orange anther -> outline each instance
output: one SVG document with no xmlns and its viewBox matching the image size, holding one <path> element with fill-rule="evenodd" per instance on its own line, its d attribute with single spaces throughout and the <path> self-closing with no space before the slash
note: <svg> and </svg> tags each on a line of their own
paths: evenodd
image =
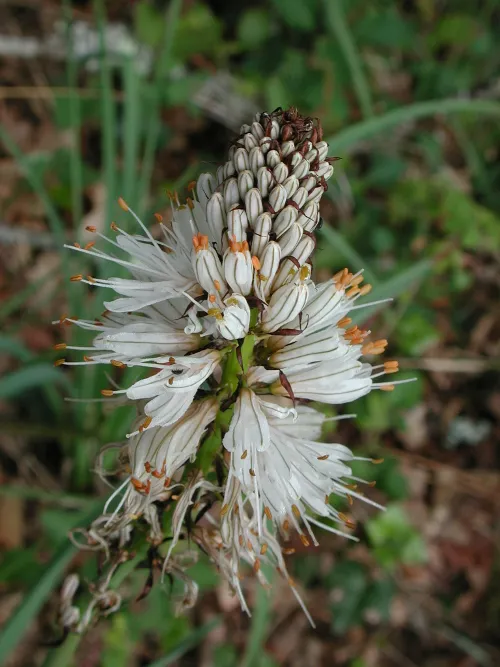
<svg viewBox="0 0 500 667">
<path fill-rule="evenodd" d="M 192 180 L 194 181 L 189 182 L 187 186 L 187 190 L 190 191 L 194 191 L 196 187 L 196 180 Z"/>
<path fill-rule="evenodd" d="M 140 425 L 139 430 L 141 432 L 146 429 L 148 428 L 152 421 L 152 417 L 151 416 L 147 416 L 143 423 Z"/>
<path fill-rule="evenodd" d="M 221 285 L 219 281 L 215 279 L 213 282 L 214 282 L 214 286 L 218 292 L 221 288 Z"/>
<path fill-rule="evenodd" d="M 107 389 L 102 389 L 100 393 L 104 396 L 106 397 L 110 397 L 114 394 L 113 390 Z"/>
<path fill-rule="evenodd" d="M 65 343 L 57 343 L 59 344 L 55 344 L 53 347 L 54 350 L 63 350 L 67 348 L 67 344 Z"/>
<path fill-rule="evenodd" d="M 113 231 L 117 232 L 119 231 L 118 224 L 117 226 L 116 222 L 112 222 L 110 226 L 110 227 Z"/>
<path fill-rule="evenodd" d="M 255 270 L 258 271 L 261 269 L 261 263 L 258 257 L 254 255 L 253 257 L 252 255 L 252 264 Z"/>
<path fill-rule="evenodd" d="M 263 555 L 267 552 L 268 548 L 268 544 L 264 542 L 260 550 L 260 554 Z"/>
<path fill-rule="evenodd" d="M 144 484 L 139 480 L 133 477 L 130 479 L 132 486 L 138 491 L 142 491 L 144 487 Z"/>
<path fill-rule="evenodd" d="M 286 555 L 291 555 L 295 553 L 295 548 L 283 548 L 282 551 L 283 554 Z"/>
<path fill-rule="evenodd" d="M 129 208 L 127 204 L 123 198 L 121 197 L 118 198 L 118 203 L 121 209 L 125 211 L 129 211 Z"/>
<path fill-rule="evenodd" d="M 310 546 L 310 543 L 307 537 L 303 534 L 299 534 L 300 539 L 304 546 L 306 547 Z"/>
<path fill-rule="evenodd" d="M 90 250 L 94 245 L 95 247 L 95 241 L 91 241 L 85 245 L 85 250 Z"/>
<path fill-rule="evenodd" d="M 317 460 L 322 461 L 326 460 L 330 457 L 329 456 L 328 454 L 324 454 L 326 455 L 319 456 L 318 455 Z"/>
<path fill-rule="evenodd" d="M 351 280 L 350 286 L 352 287 L 357 286 L 362 283 L 364 279 L 363 275 L 358 275 Z"/>
<path fill-rule="evenodd" d="M 147 480 L 147 481 L 144 487 L 144 492 L 147 496 L 150 492 L 151 488 L 151 480 Z"/>
<path fill-rule="evenodd" d="M 88 275 L 87 274 L 86 278 L 89 283 L 93 284 L 95 283 L 95 279 L 92 276 Z"/>
<path fill-rule="evenodd" d="M 62 359 L 59 359 L 54 362 L 54 366 L 59 366 L 63 365 L 66 361 L 66 359 L 64 358 L 60 358 Z"/>
<path fill-rule="evenodd" d="M 369 293 L 372 289 L 372 285 L 370 284 L 365 284 L 364 286 L 360 288 L 359 295 L 360 296 L 364 296 Z"/>
<path fill-rule="evenodd" d="M 160 223 L 163 221 L 163 217 L 160 213 L 156 212 L 155 214 L 154 212 L 154 216 L 159 224 Z"/>
<path fill-rule="evenodd" d="M 264 512 L 266 516 L 269 520 L 272 520 L 272 514 L 270 508 L 267 506 L 264 507 Z"/>
<path fill-rule="evenodd" d="M 335 283 L 336 283 L 345 277 L 345 276 L 348 272 L 348 270 L 346 267 L 338 272 L 332 277 L 332 281 Z"/>
<path fill-rule="evenodd" d="M 297 505 L 293 504 L 291 508 L 294 515 L 298 518 L 302 517 L 301 516 L 301 513 Z"/>
<path fill-rule="evenodd" d="M 228 513 L 229 509 L 229 505 L 225 503 L 221 509 L 220 514 L 221 517 L 225 516 Z"/>
<path fill-rule="evenodd" d="M 83 279 L 83 275 L 81 274 L 77 274 L 72 276 L 71 275 L 70 281 L 74 282 L 78 282 L 82 280 Z"/>
<path fill-rule="evenodd" d="M 398 372 L 399 368 L 398 362 L 396 361 L 388 361 L 384 363 L 384 370 L 386 374 L 388 374 Z"/>
<path fill-rule="evenodd" d="M 352 318 L 345 316 L 337 322 L 337 326 L 342 328 L 347 326 L 352 322 Z"/>
<path fill-rule="evenodd" d="M 352 287 L 347 291 L 345 296 L 348 298 L 351 298 L 356 295 L 360 292 L 360 289 L 356 286 L 354 287 Z"/>
<path fill-rule="evenodd" d="M 89 356 L 85 355 L 83 355 L 83 359 L 85 362 L 89 362 L 93 361 L 93 358 Z"/>
<path fill-rule="evenodd" d="M 246 459 L 248 454 L 248 450 L 244 450 L 244 451 L 241 456 L 242 461 L 243 460 Z"/>
<path fill-rule="evenodd" d="M 81 246 L 78 242 L 74 242 L 73 246 L 76 248 L 80 249 L 81 247 Z"/>
<path fill-rule="evenodd" d="M 208 297 L 208 301 L 213 304 L 214 303 L 216 302 L 216 296 L 214 294 L 210 294 Z"/>
<path fill-rule="evenodd" d="M 92 233 L 95 233 L 97 230 L 96 226 L 90 225 L 85 227 L 85 230 Z"/>
<path fill-rule="evenodd" d="M 257 573 L 260 569 L 261 563 L 259 558 L 256 558 L 256 559 L 253 566 L 254 572 Z"/>
<path fill-rule="evenodd" d="M 395 389 L 395 385 L 393 384 L 385 384 L 387 385 L 382 385 L 378 388 L 383 391 L 390 392 L 394 390 Z"/>
<path fill-rule="evenodd" d="M 193 246 L 196 252 L 203 249 L 206 250 L 209 248 L 209 241 L 208 236 L 199 233 L 194 235 L 192 239 Z"/>
<path fill-rule="evenodd" d="M 145 470 L 148 474 L 151 473 L 152 467 L 150 462 L 145 462 L 144 464 Z"/>
</svg>

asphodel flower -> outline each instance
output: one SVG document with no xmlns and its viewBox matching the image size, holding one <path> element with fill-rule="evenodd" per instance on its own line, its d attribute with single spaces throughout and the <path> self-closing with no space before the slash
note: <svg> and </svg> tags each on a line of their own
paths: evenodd
<svg viewBox="0 0 500 667">
<path fill-rule="evenodd" d="M 332 495 L 367 501 L 355 488 L 350 464 L 357 458 L 346 446 L 322 441 L 321 429 L 326 417 L 308 403 L 315 401 L 335 405 L 351 402 L 375 390 L 391 391 L 396 383 L 380 379 L 399 370 L 395 360 L 373 366 L 372 359 L 386 350 L 387 341 L 374 339 L 351 321 L 351 312 L 364 307 L 371 286 L 363 284 L 363 274 L 342 269 L 324 283 L 314 283 L 311 259 L 315 246 L 314 232 L 320 221 L 319 202 L 334 171 L 319 121 L 303 117 L 294 109 L 258 115 L 251 125 L 245 125 L 229 150 L 227 162 L 218 168 L 216 175 L 204 174 L 189 188 L 194 195 L 181 204 L 177 194 L 171 195 L 171 218 L 167 221 L 156 213 L 157 225 L 145 225 L 121 198 L 120 207 L 137 221 L 137 234 L 130 235 L 113 222 L 114 239 L 98 234 L 108 249 L 74 247 L 101 262 L 127 268 L 131 277 L 100 279 L 78 275 L 72 279 L 108 289 L 104 315 L 97 321 L 65 320 L 97 334 L 88 348 L 66 347 L 86 352 L 83 361 L 60 362 L 143 368 L 144 376 L 129 386 L 102 389 L 105 397 L 118 395 L 135 402 L 140 415 L 120 453 L 123 481 L 87 534 L 92 547 L 110 550 L 132 538 L 134 523 L 142 519 L 150 525 L 150 541 L 158 546 L 164 537 L 170 541 L 165 567 L 184 529 L 213 559 L 248 611 L 240 582 L 242 563 L 248 563 L 263 581 L 260 561 L 272 564 L 290 583 L 283 557 L 283 544 L 297 532 L 304 545 L 317 544 L 317 528 L 349 536 L 353 521 L 329 502 Z M 165 529 L 156 510 L 177 502 L 173 525 Z M 220 463 L 215 477 L 207 455 Z"/>
</svg>

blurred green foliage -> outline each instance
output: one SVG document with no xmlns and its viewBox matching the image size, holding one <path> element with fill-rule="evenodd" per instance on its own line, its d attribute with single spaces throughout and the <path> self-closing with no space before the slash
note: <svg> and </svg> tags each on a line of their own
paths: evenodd
<svg viewBox="0 0 500 667">
<path fill-rule="evenodd" d="M 364 266 L 374 286 L 374 298 L 397 297 L 397 302 L 384 310 L 376 327 L 391 334 L 391 354 L 417 358 L 443 342 L 433 303 L 440 297 L 453 309 L 453 327 L 458 336 L 469 314 L 462 304 L 473 282 L 466 260 L 470 252 L 500 250 L 500 195 L 494 185 L 500 175 L 497 151 L 499 106 L 493 102 L 467 101 L 472 97 L 495 98 L 491 86 L 500 66 L 493 16 L 499 4 L 491 1 L 479 8 L 465 0 L 400 3 L 392 1 L 273 0 L 229 5 L 216 13 L 211 2 L 171 3 L 140 0 L 122 11 L 137 42 L 154 50 L 154 76 L 135 71 L 133 55 L 108 66 L 101 52 L 99 74 L 85 72 L 85 63 L 70 59 L 65 76 L 51 82 L 59 88 L 82 79 L 89 89 L 100 89 L 99 98 L 55 93 L 52 119 L 59 129 L 70 133 L 78 147 L 84 130 L 98 131 L 100 159 L 90 159 L 69 148 L 23 156 L 4 133 L 4 142 L 27 176 L 11 199 L 33 188 L 45 203 L 50 227 L 58 245 L 70 225 L 76 239 L 84 189 L 103 181 L 106 185 L 109 215 L 119 212 L 113 201 L 121 192 L 145 213 L 164 205 L 164 188 L 181 189 L 203 167 L 187 160 L 175 180 L 165 178 L 162 170 L 150 181 L 155 152 L 168 150 L 174 135 L 163 113 L 175 107 L 192 119 L 202 114 L 192 99 L 214 69 L 231 72 L 237 89 L 265 110 L 294 104 L 307 114 L 321 117 L 326 137 L 339 138 L 341 162 L 336 164 L 338 179 L 330 188 L 325 227 L 319 238 L 316 267 L 333 273 L 347 263 L 357 270 Z M 100 444 L 123 437 L 130 419 L 130 410 L 120 407 L 110 416 L 97 404 L 64 403 L 61 388 L 82 398 L 95 397 L 108 381 L 101 369 L 64 374 L 52 368 L 50 351 L 36 356 L 15 338 L 22 310 L 34 290 L 29 284 L 0 305 L 0 350 L 11 358 L 13 369 L 0 380 L 0 398 L 17 401 L 40 435 L 48 424 L 54 431 L 71 472 L 68 490 L 92 494 L 92 461 Z M 425 563 L 426 546 L 400 504 L 408 495 L 408 485 L 394 457 L 380 465 L 356 461 L 353 474 L 376 483 L 388 509 L 368 520 L 365 528 L 374 568 L 352 559 L 348 545 L 337 555 L 334 570 L 319 577 L 314 556 L 297 556 L 292 568 L 304 582 L 332 590 L 332 632 L 338 636 L 360 623 L 383 624 L 388 618 L 398 568 Z M 10 651 L 61 577 L 71 555 L 55 556 L 47 589 L 38 585 L 46 566 L 39 552 L 55 552 L 74 523 L 76 514 L 39 494 L 38 542 L 4 554 L 0 563 L 0 582 L 32 592 L 13 619 L 14 636 L 0 638 L 0 661 Z M 164 664 L 172 664 L 168 653 L 202 640 L 189 619 L 175 617 L 168 589 L 157 586 L 141 604 L 145 614 L 127 606 L 105 626 L 102 666 L 125 665 L 135 644 L 154 635 Z M 417 380 L 389 394 L 374 392 L 356 403 L 359 452 L 378 456 L 384 434 L 405 429 L 405 411 L 424 399 L 426 380 L 421 373 L 410 373 Z M 270 614 L 269 599 L 259 594 L 244 656 L 247 663 L 270 667 L 276 663 L 263 651 Z M 82 301 L 78 287 L 55 285 L 50 295 L 58 318 L 61 301 L 91 319 L 101 308 L 99 298 Z M 203 557 L 190 571 L 204 592 L 214 589 L 218 579 L 212 565 Z M 229 643 L 215 648 L 214 664 L 223 667 L 236 664 L 240 651 Z M 223 157 L 209 145 L 199 145 L 196 157 L 216 161 Z M 461 98 L 461 113 L 440 115 L 449 105 L 446 98 Z M 207 439 L 199 455 L 206 466 L 213 443 Z M 138 591 L 146 576 L 142 570 L 132 575 Z M 380 134 L 369 125 L 371 118 L 389 128 Z M 79 268 L 100 271 L 79 255 Z M 417 104 L 432 102 L 432 112 L 420 111 Z M 106 3 L 95 1 L 95 8 L 105 16 Z M 35 303 L 26 316 L 38 322 Z M 385 125 L 389 113 L 399 110 L 400 116 Z M 356 659 L 351 667 L 363 667 L 363 661 Z M 142 178 L 151 200 L 144 197 Z"/>
</svg>

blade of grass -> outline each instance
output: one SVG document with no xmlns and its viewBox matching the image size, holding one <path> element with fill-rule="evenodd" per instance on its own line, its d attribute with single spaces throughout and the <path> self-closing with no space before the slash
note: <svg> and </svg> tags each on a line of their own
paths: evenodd
<svg viewBox="0 0 500 667">
<path fill-rule="evenodd" d="M 492 101 L 476 99 L 451 99 L 447 99 L 419 102 L 392 110 L 382 115 L 355 124 L 326 139 L 330 146 L 330 151 L 340 152 L 351 150 L 359 143 L 380 135 L 398 125 L 414 121 L 421 118 L 438 114 L 445 114 L 462 112 L 473 113 L 480 115 L 500 116 L 500 103 Z"/>
<path fill-rule="evenodd" d="M 65 570 L 77 550 L 72 544 L 67 543 L 56 553 L 35 586 L 31 589 L 3 627 L 0 637 L 0 664 L 3 664 L 8 656 L 21 640 L 33 620 L 62 578 Z M 84 525 L 90 522 L 97 514 L 101 507 L 101 503 L 96 502 L 88 509 L 80 514 L 74 526 Z"/>
<path fill-rule="evenodd" d="M 0 123 L 0 140 L 3 142 L 6 149 L 18 164 L 23 174 L 28 182 L 43 204 L 47 217 L 50 229 L 60 249 L 61 265 L 63 274 L 65 278 L 65 286 L 67 293 L 69 302 L 71 303 L 71 291 L 69 288 L 69 279 L 71 275 L 71 268 L 68 255 L 63 248 L 65 241 L 65 232 L 64 223 L 52 202 L 43 183 L 37 174 L 31 168 L 23 153 L 11 138 L 2 125 Z"/>
<path fill-rule="evenodd" d="M 5 399 L 17 396 L 27 390 L 46 385 L 48 383 L 63 383 L 69 388 L 69 383 L 67 377 L 61 372 L 48 363 L 41 362 L 32 365 L 24 367 L 3 376 L 0 380 L 0 398 Z"/>
<path fill-rule="evenodd" d="M 164 38 L 162 51 L 158 59 L 158 65 L 155 72 L 152 89 L 153 95 L 149 103 L 150 107 L 149 111 L 150 119 L 147 132 L 138 190 L 138 200 L 141 214 L 150 185 L 156 151 L 161 128 L 160 107 L 160 85 L 165 75 L 169 69 L 174 38 L 182 6 L 182 0 L 171 0 L 166 14 Z"/>
<path fill-rule="evenodd" d="M 19 498 L 36 500 L 43 503 L 59 505 L 63 507 L 79 509 L 86 508 L 95 505 L 95 499 L 88 497 L 69 494 L 62 492 L 53 492 L 35 488 L 30 486 L 10 485 L 0 485 L 0 496 Z"/>
<path fill-rule="evenodd" d="M 343 235 L 329 225 L 325 225 L 319 230 L 318 234 L 334 247 L 337 253 L 348 263 L 351 270 L 358 271 L 363 269 L 366 280 L 375 287 L 379 282 L 372 270 L 368 267 L 366 262 L 358 253 Z"/>
<path fill-rule="evenodd" d="M 115 131 L 116 123 L 111 72 L 109 67 L 105 39 L 105 25 L 106 17 L 104 0 L 94 0 L 94 9 L 97 19 L 99 38 L 99 56 L 100 64 L 99 68 L 100 78 L 102 121 L 102 141 L 103 173 L 106 190 L 106 202 L 105 211 L 106 221 L 108 225 L 112 221 L 116 192 L 115 167 Z"/>
<path fill-rule="evenodd" d="M 369 86 L 363 70 L 363 66 L 360 59 L 350 30 L 347 22 L 345 18 L 341 0 L 324 0 L 323 4 L 326 20 L 326 25 L 332 37 L 338 44 L 342 52 L 351 76 L 352 82 L 362 113 L 365 118 L 371 118 L 374 114 L 373 105 Z"/>
<path fill-rule="evenodd" d="M 51 271 L 38 280 L 28 283 L 25 287 L 8 299 L 7 298 L 0 307 L 0 319 L 6 318 L 15 311 L 21 308 L 29 298 L 31 296 L 42 288 L 48 281 L 53 279 L 53 273 Z M 49 297 L 54 296 L 50 292 Z"/>
<path fill-rule="evenodd" d="M 247 639 L 246 649 L 240 667 L 258 667 L 261 663 L 261 659 L 263 648 L 267 635 L 271 611 L 271 597 L 268 591 L 261 586 L 257 586 L 257 591 L 256 602 L 253 610 L 251 626 Z M 268 568 L 265 574 L 267 578 L 272 577 L 272 573 Z"/>
<path fill-rule="evenodd" d="M 374 301 L 391 298 L 395 299 L 417 284 L 421 282 L 430 275 L 433 265 L 432 259 L 423 259 L 406 269 L 401 271 L 387 280 L 381 283 L 371 291 L 369 297 L 365 297 L 370 301 Z M 358 315 L 352 319 L 363 322 L 374 315 L 388 304 L 379 304 L 377 305 L 361 309 Z"/>
<path fill-rule="evenodd" d="M 196 647 L 209 633 L 221 623 L 221 617 L 216 617 L 200 627 L 194 630 L 182 641 L 178 645 L 175 649 L 168 654 L 151 663 L 149 667 L 167 667 L 175 663 L 189 651 Z"/>
<path fill-rule="evenodd" d="M 70 153 L 70 176 L 72 203 L 72 215 L 74 228 L 79 224 L 83 216 L 82 196 L 83 192 L 83 173 L 79 142 L 81 123 L 81 100 L 77 90 L 78 78 L 77 63 L 74 57 L 73 50 L 72 27 L 72 13 L 70 0 L 64 0 L 64 12 L 66 23 L 66 36 L 67 60 L 66 76 L 69 93 L 69 109 L 72 132 L 73 149 Z M 78 241 L 82 239 L 77 235 Z"/>
<path fill-rule="evenodd" d="M 136 70 L 135 60 L 130 57 L 125 59 L 124 68 L 125 102 L 124 109 L 124 140 L 123 171 L 123 196 L 132 208 L 136 208 L 136 190 L 138 166 L 140 116 L 141 98 L 140 86 L 141 82 Z"/>
</svg>

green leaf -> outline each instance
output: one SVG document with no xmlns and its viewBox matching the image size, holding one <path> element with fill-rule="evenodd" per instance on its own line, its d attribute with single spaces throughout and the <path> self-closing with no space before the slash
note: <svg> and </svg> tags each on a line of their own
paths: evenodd
<svg viewBox="0 0 500 667">
<path fill-rule="evenodd" d="M 20 369 L 3 376 L 0 380 L 0 398 L 5 399 L 17 396 L 25 391 L 41 386 L 54 383 L 64 384 L 68 388 L 70 388 L 69 380 L 65 374 L 59 369 L 48 363 L 40 362 Z"/>
<path fill-rule="evenodd" d="M 257 598 L 252 613 L 252 618 L 250 630 L 247 636 L 247 641 L 244 656 L 240 667 L 260 667 L 263 648 L 268 632 L 269 623 L 271 612 L 271 597 L 266 589 L 259 585 L 257 588 Z M 265 573 L 267 579 L 272 583 L 272 574 L 267 567 Z"/>
<path fill-rule="evenodd" d="M 17 645 L 29 628 L 32 621 L 52 592 L 62 579 L 65 569 L 78 549 L 68 542 L 56 553 L 38 580 L 36 584 L 26 596 L 3 627 L 0 636 L 0 663 L 3 663 L 11 652 Z M 101 507 L 100 501 L 93 504 L 91 509 L 80 515 L 74 526 L 85 525 L 94 518 Z"/>
<path fill-rule="evenodd" d="M 316 25 L 316 2 L 313 0 L 303 1 L 305 0 L 272 0 L 273 5 L 284 22 L 289 26 L 300 31 L 312 31 Z"/>
<path fill-rule="evenodd" d="M 207 437 L 206 437 L 198 451 L 196 459 L 196 465 L 200 468 L 204 475 L 206 475 L 212 467 L 216 455 L 222 447 L 222 437 L 220 425 L 216 425 L 214 431 Z"/>
<path fill-rule="evenodd" d="M 29 350 L 26 347 L 22 342 L 16 339 L 0 333 L 0 354 L 7 354 L 13 356 L 21 361 L 26 362 L 33 358 L 33 353 Z"/>
<path fill-rule="evenodd" d="M 368 588 L 368 572 L 362 564 L 352 561 L 345 561 L 336 565 L 328 581 L 333 590 L 334 601 L 332 605 L 332 629 L 335 634 L 340 635 L 344 633 L 350 628 L 362 622 L 362 602 Z"/>
<path fill-rule="evenodd" d="M 424 563 L 427 559 L 426 547 L 423 538 L 409 522 L 407 515 L 399 505 L 395 504 L 388 506 L 385 512 L 379 514 L 365 523 L 367 533 L 373 548 L 373 552 L 380 565 L 389 570 L 393 569 L 400 563 L 411 565 Z"/>
<path fill-rule="evenodd" d="M 149 667 L 167 667 L 175 663 L 175 662 L 189 651 L 196 647 L 212 630 L 219 626 L 221 622 L 221 618 L 217 617 L 207 623 L 194 630 L 172 651 L 167 655 L 149 664 Z"/>
<path fill-rule="evenodd" d="M 142 42 L 152 47 L 158 47 L 162 39 L 164 27 L 162 14 L 151 3 L 142 1 L 135 4 L 135 14 L 134 19 L 135 25 L 135 29 L 138 39 Z"/>
<path fill-rule="evenodd" d="M 214 14 L 209 7 L 205 4 L 199 2 L 190 6 L 188 10 L 180 19 L 173 44 L 173 56 L 183 62 L 193 54 L 199 54 L 212 55 L 216 54 L 222 42 L 222 32 L 223 28 L 222 23 Z"/>
<path fill-rule="evenodd" d="M 360 107 L 365 118 L 369 118 L 374 114 L 370 88 L 366 78 L 360 56 L 352 36 L 342 8 L 342 2 L 339 0 L 324 0 L 323 4 L 325 15 L 327 28 L 330 32 L 332 37 L 339 45 L 348 68 L 352 82 Z"/>
<path fill-rule="evenodd" d="M 330 146 L 330 154 L 340 154 L 344 151 L 354 150 L 358 143 L 377 137 L 381 141 L 385 133 L 401 124 L 415 121 L 422 118 L 439 114 L 459 113 L 459 112 L 475 114 L 479 116 L 500 116 L 500 103 L 486 100 L 445 98 L 441 100 L 436 100 L 415 103 L 395 109 L 369 120 L 357 123 L 339 132 L 335 135 L 326 139 Z"/>
<path fill-rule="evenodd" d="M 324 225 L 318 232 L 320 240 L 325 239 L 329 246 L 324 246 L 320 243 L 320 253 L 317 257 L 317 262 L 318 266 L 339 266 L 339 259 L 343 259 L 352 271 L 364 270 L 364 275 L 367 281 L 375 286 L 378 282 L 377 278 L 371 269 L 367 266 L 367 262 L 363 259 L 343 234 L 342 234 L 329 225 Z"/>
<path fill-rule="evenodd" d="M 394 582 L 389 578 L 385 578 L 376 581 L 371 584 L 363 601 L 363 604 L 365 613 L 375 612 L 378 622 L 387 622 L 390 617 L 390 606 L 395 593 L 396 588 Z"/>
<path fill-rule="evenodd" d="M 238 40 L 241 47 L 245 49 L 252 49 L 260 46 L 272 35 L 273 31 L 272 21 L 268 11 L 258 8 L 252 8 L 245 11 L 242 16 L 238 25 Z"/>
<path fill-rule="evenodd" d="M 432 260 L 424 259 L 419 261 L 407 268 L 402 270 L 384 282 L 377 285 L 366 298 L 366 302 L 376 301 L 390 298 L 395 299 L 416 285 L 422 282 L 431 272 L 433 265 Z M 363 321 L 372 316 L 388 304 L 378 304 L 361 309 L 356 319 Z"/>
</svg>

